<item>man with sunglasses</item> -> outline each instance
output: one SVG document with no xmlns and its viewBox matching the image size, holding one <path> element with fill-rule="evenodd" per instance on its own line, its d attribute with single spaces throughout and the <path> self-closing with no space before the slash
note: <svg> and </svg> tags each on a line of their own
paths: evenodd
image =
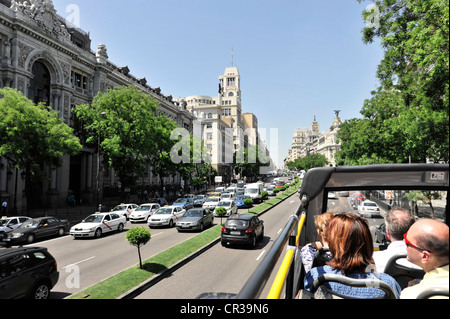
<svg viewBox="0 0 450 319">
<path fill-rule="evenodd" d="M 422 292 L 430 288 L 440 288 L 449 289 L 449 227 L 445 224 L 436 220 L 428 219 L 421 219 L 412 225 L 406 234 L 404 234 L 404 241 L 407 247 L 407 259 L 411 262 L 419 266 L 425 271 L 425 275 L 422 281 L 418 284 L 414 286 L 406 288 L 402 291 L 400 298 L 405 299 L 415 299 Z"/>
</svg>

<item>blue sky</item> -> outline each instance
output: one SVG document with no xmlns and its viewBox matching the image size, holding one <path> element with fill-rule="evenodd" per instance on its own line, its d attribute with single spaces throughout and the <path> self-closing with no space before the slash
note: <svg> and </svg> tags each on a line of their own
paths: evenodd
<svg viewBox="0 0 450 319">
<path fill-rule="evenodd" d="M 377 86 L 376 69 L 384 55 L 378 43 L 367 45 L 363 44 L 361 31 L 365 24 L 360 13 L 372 2 L 366 1 L 360 3 L 356 0 L 139 0 L 120 1 L 112 0 L 53 0 L 56 9 L 61 16 L 72 19 L 73 11 L 65 12 L 74 4 L 78 7 L 80 28 L 90 33 L 93 51 L 100 42 L 106 44 L 110 61 L 120 66 L 127 65 L 135 77 L 145 77 L 152 87 L 161 87 L 162 93 L 176 97 L 184 97 L 197 94 L 216 96 L 218 87 L 218 78 L 231 63 L 232 48 L 234 52 L 234 66 L 238 66 L 241 76 L 242 104 L 243 112 L 252 112 L 258 117 L 259 128 L 278 129 L 278 145 L 269 145 L 279 156 L 273 160 L 280 165 L 288 153 L 294 132 L 298 128 L 309 128 L 315 115 L 322 131 L 328 129 L 333 122 L 335 109 L 341 110 L 342 121 L 352 118 L 358 118 L 364 101 Z"/>
</svg>

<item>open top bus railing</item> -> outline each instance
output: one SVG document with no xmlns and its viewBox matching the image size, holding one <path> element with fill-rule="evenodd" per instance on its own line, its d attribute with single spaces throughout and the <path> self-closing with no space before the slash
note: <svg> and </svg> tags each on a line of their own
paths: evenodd
<svg viewBox="0 0 450 319">
<path fill-rule="evenodd" d="M 310 169 L 304 178 L 300 193 L 301 203 L 297 210 L 289 219 L 283 230 L 265 257 L 247 281 L 236 297 L 238 299 L 255 299 L 260 298 L 277 299 L 281 297 L 283 288 L 285 288 L 284 299 L 293 299 L 302 286 L 303 275 L 301 261 L 298 257 L 299 249 L 307 243 L 317 240 L 314 222 L 314 216 L 325 213 L 327 209 L 328 192 L 341 191 L 371 191 L 375 190 L 398 191 L 413 191 L 417 190 L 428 191 L 447 192 L 449 187 L 449 164 L 383 164 L 375 165 L 348 167 L 331 167 Z M 285 249 L 286 249 L 283 260 L 267 297 L 261 295 Z M 443 217 L 448 226 L 448 206 L 446 198 Z"/>
</svg>

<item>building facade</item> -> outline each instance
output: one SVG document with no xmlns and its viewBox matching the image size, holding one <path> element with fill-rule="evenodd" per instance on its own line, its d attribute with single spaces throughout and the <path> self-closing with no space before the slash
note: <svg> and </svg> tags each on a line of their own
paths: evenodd
<svg viewBox="0 0 450 319">
<path fill-rule="evenodd" d="M 239 152 L 252 145 L 264 145 L 263 153 L 270 158 L 270 154 L 265 146 L 260 140 L 258 132 L 258 122 L 257 118 L 253 113 L 242 113 L 241 86 L 241 76 L 237 67 L 227 67 L 223 75 L 219 75 L 219 90 L 217 96 L 194 95 L 186 97 L 175 98 L 174 100 L 181 105 L 185 105 L 188 110 L 195 114 L 198 124 L 194 124 L 194 128 L 194 132 L 198 131 L 197 135 L 203 139 L 210 156 L 212 165 L 218 172 L 218 176 L 223 176 L 223 180 L 227 182 L 236 177 L 232 171 L 233 162 L 235 161 L 234 155 Z M 270 159 L 271 168 L 274 166 L 272 160 Z M 200 130 L 195 128 L 200 125 Z"/>
<path fill-rule="evenodd" d="M 74 26 L 57 14 L 51 0 L 36 0 L 32 1 L 14 0 L 0 0 L 0 87 L 10 87 L 16 89 L 36 103 L 44 102 L 58 112 L 67 124 L 72 125 L 71 110 L 77 105 L 91 103 L 96 95 L 116 86 L 133 85 L 160 102 L 159 112 L 175 121 L 179 126 L 192 131 L 194 116 L 182 105 L 173 100 L 172 96 L 163 94 L 160 88 L 150 86 L 145 77 L 137 77 L 132 74 L 127 66 L 118 66 L 109 60 L 106 46 L 100 43 L 95 51 L 91 50 L 91 41 L 88 33 Z M 65 156 L 61 168 L 45 167 L 50 179 L 42 182 L 34 193 L 32 203 L 37 207 L 43 206 L 52 207 L 65 204 L 69 193 L 74 193 L 77 199 L 84 202 L 93 202 L 96 188 L 96 177 L 98 173 L 97 149 L 84 148 L 79 155 L 72 157 Z M 0 159 L 0 197 L 19 211 L 24 209 L 26 204 L 23 181 L 19 172 L 9 168 L 5 159 Z M 115 180 L 113 170 L 107 172 L 102 168 L 100 185 L 111 189 L 121 184 Z M 148 173 L 144 184 L 156 184 L 158 180 Z"/>
<path fill-rule="evenodd" d="M 339 130 L 342 123 L 339 115 L 340 111 L 335 111 L 336 116 L 329 130 L 326 130 L 320 134 L 320 126 L 315 116 L 310 128 L 311 129 L 297 129 L 294 133 L 292 141 L 292 146 L 285 161 L 285 163 L 313 154 L 321 154 L 326 157 L 330 165 L 334 166 L 336 165 L 335 154 L 339 149 L 339 143 L 337 143 L 337 133 Z"/>
</svg>

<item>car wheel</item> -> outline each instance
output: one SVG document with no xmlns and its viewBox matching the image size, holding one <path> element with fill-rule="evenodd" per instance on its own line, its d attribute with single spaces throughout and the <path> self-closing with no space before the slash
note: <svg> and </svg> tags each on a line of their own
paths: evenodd
<svg viewBox="0 0 450 319">
<path fill-rule="evenodd" d="M 227 246 L 227 242 L 222 240 L 221 241 L 221 245 L 225 247 Z"/>
<path fill-rule="evenodd" d="M 117 231 L 120 232 L 122 232 L 124 228 L 124 226 L 121 222 L 118 226 L 118 227 Z"/>
<path fill-rule="evenodd" d="M 26 243 L 29 244 L 33 243 L 34 242 L 35 236 L 34 234 L 29 234 L 26 239 Z"/>
<path fill-rule="evenodd" d="M 65 232 L 64 228 L 60 228 L 58 231 L 58 236 L 63 236 Z"/>
<path fill-rule="evenodd" d="M 256 247 L 256 241 L 257 243 L 256 236 L 252 236 L 251 242 L 250 245 L 253 249 L 254 248 Z"/>
<path fill-rule="evenodd" d="M 41 283 L 40 283 L 34 287 L 30 294 L 31 299 L 37 299 L 35 300 L 42 299 L 48 299 L 50 294 L 50 287 L 47 283 L 43 282 Z"/>
<path fill-rule="evenodd" d="M 200 223 L 200 229 L 199 227 L 201 233 L 202 231 L 203 233 L 204 227 L 203 223 Z"/>
<path fill-rule="evenodd" d="M 169 222 L 169 227 L 173 227 L 173 221 L 172 218 Z"/>
<path fill-rule="evenodd" d="M 102 232 L 101 228 L 97 228 L 99 229 L 96 229 L 95 233 L 94 237 L 95 235 L 95 238 L 100 238 L 102 236 Z"/>
</svg>

